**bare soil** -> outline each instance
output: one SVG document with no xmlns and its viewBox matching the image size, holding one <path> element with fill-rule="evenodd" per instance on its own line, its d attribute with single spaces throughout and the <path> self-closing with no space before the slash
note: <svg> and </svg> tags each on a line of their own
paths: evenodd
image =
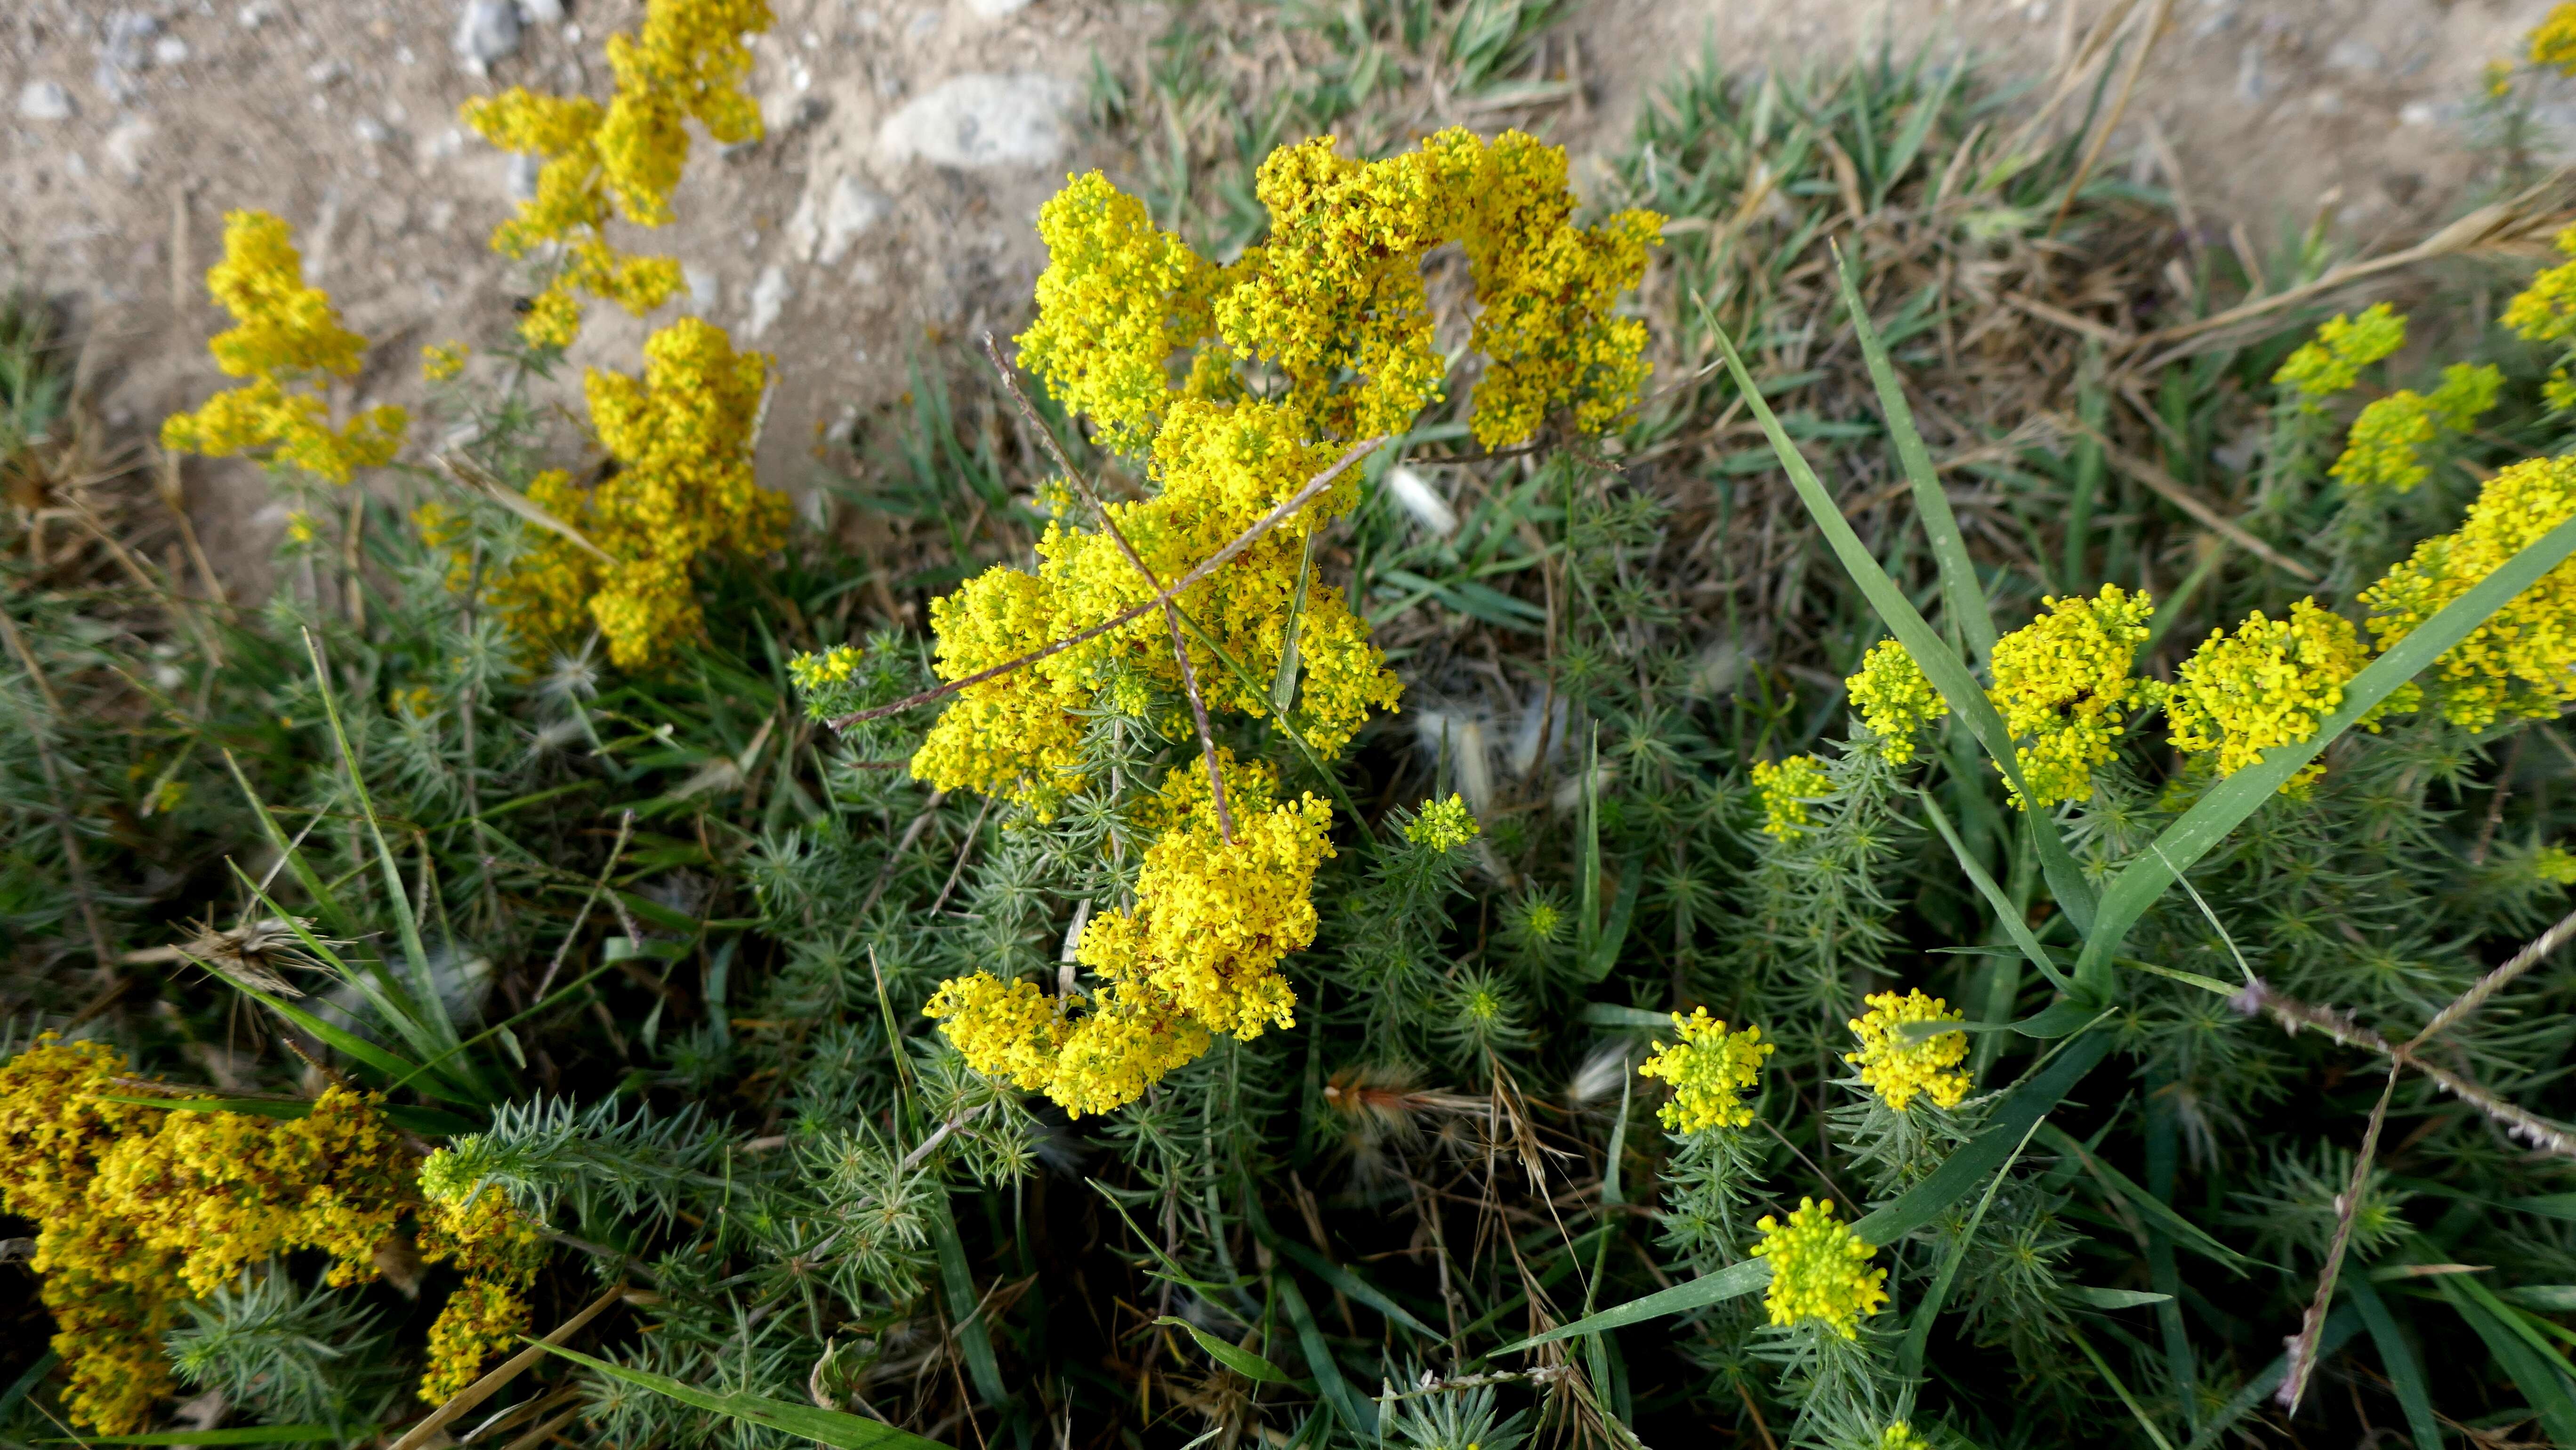
<svg viewBox="0 0 2576 1450">
<path fill-rule="evenodd" d="M 18 0 L 0 20 L 0 269 L 75 311 L 110 424 L 142 430 L 222 384 L 200 345 L 221 324 L 200 284 L 228 208 L 265 208 L 295 223 L 312 273 L 377 347 L 347 401 L 417 403 L 420 344 L 499 337 L 524 278 L 482 243 L 511 207 L 511 162 L 457 125 L 459 102 L 501 85 L 605 93 L 601 38 L 636 21 L 641 0 L 574 0 L 560 22 L 528 24 L 515 50 L 479 75 L 453 49 L 461 0 Z M 674 202 L 679 222 L 628 244 L 681 258 L 692 288 L 682 302 L 781 358 L 782 378 L 761 448 L 764 479 L 795 491 L 811 482 L 818 439 L 904 392 L 909 358 L 1019 319 L 1042 258 L 1029 223 L 1068 169 L 1132 167 L 1134 155 L 1084 124 L 1082 94 L 1094 64 L 1134 77 L 1173 11 L 1132 0 L 1043 0 L 994 16 L 1007 0 L 774 0 L 778 22 L 754 47 L 768 139 L 721 154 L 702 145 Z M 2547 8 L 2543 0 L 2166 0 L 2167 19 L 2102 162 L 2178 185 L 2196 217 L 2268 240 L 2321 214 L 2352 243 L 2409 239 L 2456 201 L 2472 170 L 2465 101 Z M 1586 155 L 1617 147 L 1657 87 L 1685 64 L 1796 68 L 1865 46 L 1966 48 L 2002 77 L 2047 77 L 2106 13 L 2159 0 L 1578 0 L 1553 47 L 1581 95 L 1536 124 Z M 226 569 L 265 558 L 284 519 L 251 466 L 191 459 L 185 485 L 209 549 Z M 597 307 L 572 364 L 633 368 L 648 320 Z M 977 125 L 925 123 L 920 100 L 962 94 Z M 2576 109 L 2553 103 L 2541 120 L 2564 130 Z"/>
</svg>

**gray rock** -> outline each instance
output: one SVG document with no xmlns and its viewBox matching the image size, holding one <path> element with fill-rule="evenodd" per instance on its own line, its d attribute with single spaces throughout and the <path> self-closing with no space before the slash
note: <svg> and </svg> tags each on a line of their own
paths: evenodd
<svg viewBox="0 0 2576 1450">
<path fill-rule="evenodd" d="M 515 202 L 528 201 L 536 195 L 542 163 L 541 158 L 532 154 L 518 153 L 510 157 L 507 173 L 507 186 L 510 199 Z"/>
<path fill-rule="evenodd" d="M 967 8 L 978 17 L 987 21 L 999 20 L 1027 8 L 1034 0 L 966 0 Z"/>
<path fill-rule="evenodd" d="M 164 36 L 155 41 L 151 51 L 155 65 L 174 66 L 185 62 L 190 52 L 186 41 L 176 36 Z"/>
<path fill-rule="evenodd" d="M 121 10 L 110 13 L 103 25 L 94 80 L 100 89 L 121 104 L 131 102 L 140 95 L 137 75 L 151 64 L 151 43 L 161 27 L 156 17 L 139 11 Z"/>
<path fill-rule="evenodd" d="M 61 84 L 51 81 L 31 81 L 21 88 L 16 113 L 23 119 L 46 122 L 66 121 L 75 115 L 75 108 L 70 94 Z"/>
<path fill-rule="evenodd" d="M 372 117 L 360 117 L 353 125 L 353 134 L 358 141 L 371 145 L 382 144 L 390 139 L 391 132 L 385 124 Z"/>
<path fill-rule="evenodd" d="M 1045 166 L 1062 158 L 1070 142 L 1064 115 L 1076 99 L 1074 86 L 1054 76 L 1025 73 L 1012 75 L 970 74 L 952 77 L 903 105 L 882 125 L 877 143 L 882 154 L 892 163 L 918 159 L 944 166 L 975 169 Z"/>
<path fill-rule="evenodd" d="M 862 184 L 855 176 L 844 175 L 835 181 L 824 209 L 816 260 L 825 265 L 836 265 L 847 252 L 853 240 L 873 227 L 892 210 L 892 199 Z"/>
<path fill-rule="evenodd" d="M 760 273 L 749 294 L 749 314 L 746 325 L 748 336 L 758 338 L 775 322 L 785 303 L 793 296 L 782 267 L 772 264 Z"/>
<path fill-rule="evenodd" d="M 2236 90 L 2240 101 L 2250 104 L 2260 101 L 2265 93 L 2265 84 L 2259 43 L 2248 43 L 2241 49 Z"/>
<path fill-rule="evenodd" d="M 117 175 L 133 181 L 141 176 L 146 153 L 155 134 L 155 128 L 149 120 L 139 116 L 128 116 L 111 129 L 105 138 L 102 149 L 109 164 Z"/>
<path fill-rule="evenodd" d="M 479 69 L 514 53 L 520 42 L 520 18 L 518 8 L 509 0 L 468 0 L 460 15 L 452 42 L 456 55 L 470 67 Z"/>
<path fill-rule="evenodd" d="M 721 289 L 720 278 L 712 269 L 697 265 L 683 263 L 683 273 L 686 295 L 686 311 L 703 319 L 712 317 L 720 303 Z"/>
<path fill-rule="evenodd" d="M 2378 48 L 2356 38 L 2348 37 L 2337 41 L 2327 52 L 2324 60 L 2327 68 L 2352 74 L 2375 75 L 2386 69 L 2386 58 Z"/>
<path fill-rule="evenodd" d="M 562 0 L 518 0 L 517 7 L 522 21 L 530 25 L 561 25 L 566 19 L 566 8 Z"/>
</svg>

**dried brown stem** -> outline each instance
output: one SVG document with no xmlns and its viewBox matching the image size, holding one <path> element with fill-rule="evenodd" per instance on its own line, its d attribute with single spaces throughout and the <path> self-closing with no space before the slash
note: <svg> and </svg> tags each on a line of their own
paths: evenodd
<svg viewBox="0 0 2576 1450">
<path fill-rule="evenodd" d="M 2516 955 L 2474 984 L 2434 1017 L 2415 1037 L 2404 1045 L 2404 1050 L 2411 1053 L 2476 1009 L 2500 989 L 2533 968 L 2576 933 L 2576 913 L 2572 913 L 2540 935 Z"/>
<path fill-rule="evenodd" d="M 2345 1191 L 2335 1199 L 2337 1223 L 2319 1278 L 2317 1289 L 2303 1317 L 2301 1331 L 2287 1342 L 2285 1356 L 2287 1372 L 2275 1400 L 2292 1414 L 2296 1412 L 2314 1368 L 2317 1350 L 2351 1234 L 2399 1075 L 2399 1064 L 2392 1060 L 2381 1095 L 2372 1112 Z"/>
<path fill-rule="evenodd" d="M 1019 383 L 1015 369 L 1002 358 L 993 334 L 985 333 L 982 346 L 1004 388 L 1032 432 L 1039 437 L 1069 483 L 1074 486 L 1101 521 L 1104 529 L 1151 589 L 1161 591 L 1161 581 L 1124 534 L 1084 473 L 1074 467 L 1054 433 L 1041 419 Z M 1168 598 L 1161 604 L 1174 656 L 1191 710 L 1222 838 L 1229 846 L 1235 842 L 1234 828 L 1206 708 L 1181 631 L 1177 608 Z"/>
</svg>

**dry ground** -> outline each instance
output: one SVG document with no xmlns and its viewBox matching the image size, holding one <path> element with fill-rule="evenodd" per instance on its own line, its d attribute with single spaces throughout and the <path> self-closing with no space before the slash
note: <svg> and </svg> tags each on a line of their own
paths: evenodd
<svg viewBox="0 0 2576 1450">
<path fill-rule="evenodd" d="M 464 0 L 17 0 L 0 25 L 0 284 L 21 280 L 73 307 L 92 343 L 88 360 L 111 424 L 143 428 L 220 384 L 198 344 L 220 324 L 199 285 L 228 207 L 267 208 L 297 225 L 312 273 L 378 348 L 351 401 L 414 401 L 421 343 L 497 336 L 521 280 L 481 242 L 510 205 L 512 163 L 456 124 L 463 99 L 504 84 L 604 93 L 599 40 L 641 12 L 636 0 L 537 0 L 514 51 L 479 69 L 456 50 Z M 679 223 L 641 243 L 685 261 L 695 309 L 781 357 L 784 375 L 763 443 L 763 475 L 774 487 L 801 487 L 817 436 L 906 388 L 905 362 L 927 342 L 1014 322 L 1041 260 L 1029 221 L 1069 167 L 1132 165 L 1117 141 L 1085 127 L 1083 85 L 1095 63 L 1136 76 L 1171 7 L 1112 0 L 774 0 L 778 24 L 757 42 L 756 84 L 772 127 L 767 141 L 718 156 L 703 147 L 676 199 Z M 2107 164 L 2177 171 L 2189 200 L 2212 224 L 2243 223 L 2261 237 L 2324 212 L 2353 243 L 2416 231 L 2452 201 L 2468 167 L 2462 100 L 2547 8 L 2543 0 L 2164 0 L 2169 15 Z M 1616 147 L 1660 80 L 1702 54 L 1729 68 L 1796 65 L 1862 44 L 1967 46 L 2008 75 L 2043 76 L 2105 11 L 2159 0 L 1576 0 L 1559 29 L 1581 97 L 1538 123 L 1582 153 Z M 211 548 L 227 568 L 265 558 L 283 518 L 249 466 L 190 461 L 186 486 Z M 631 367 L 647 321 L 597 311 L 573 362 Z M 2543 120 L 2564 131 L 2576 109 L 2544 107 Z"/>
</svg>

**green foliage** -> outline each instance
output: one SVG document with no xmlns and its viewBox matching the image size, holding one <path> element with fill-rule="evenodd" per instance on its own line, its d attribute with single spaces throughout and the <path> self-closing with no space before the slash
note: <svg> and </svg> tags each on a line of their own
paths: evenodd
<svg viewBox="0 0 2576 1450">
<path fill-rule="evenodd" d="M 2359 1029 L 2401 1042 L 2568 909 L 2571 744 L 2555 718 L 2467 731 L 2426 712 L 2348 727 L 2554 559 L 2537 553 L 2350 681 L 2314 737 L 2224 781 L 2183 765 L 2141 716 L 2085 796 L 2026 815 L 2006 795 L 2013 743 L 1983 692 L 1995 641 L 2053 594 L 2137 583 L 2160 596 L 2140 674 L 2166 676 L 2208 626 L 2313 594 L 2337 608 L 2420 538 L 2453 527 L 2484 469 L 2567 445 L 2526 359 L 2507 358 L 2499 417 L 2445 443 L 2403 495 L 2344 489 L 2326 471 L 2344 412 L 2283 405 L 2269 382 L 2313 317 L 2131 373 L 2144 419 L 2079 344 L 1933 281 L 1967 262 L 2042 292 L 2166 218 L 2159 198 L 2082 166 L 2081 127 L 2009 149 L 2022 115 L 1962 66 L 1873 59 L 1817 79 L 1685 76 L 1616 161 L 1626 198 L 1686 218 L 1648 295 L 1671 386 L 1619 435 L 1476 458 L 1458 417 L 1432 416 L 1361 469 L 1363 503 L 1309 552 L 1405 674 L 1406 710 L 1326 770 L 1259 718 L 1218 718 L 1217 744 L 1339 804 L 1314 948 L 1290 958 L 1297 1026 L 1216 1046 L 1119 1113 L 1081 1119 L 970 1071 L 920 1013 L 942 979 L 1071 982 L 1082 923 L 1132 901 L 1164 774 L 1198 759 L 1185 700 L 1139 687 L 1085 718 L 1080 785 L 1047 816 L 911 781 L 926 709 L 834 726 L 926 691 L 925 605 L 1045 526 L 1030 498 L 1047 477 L 995 391 L 926 359 L 903 408 L 857 431 L 879 466 L 826 482 L 822 518 L 778 560 L 701 579 L 712 635 L 658 676 L 517 654 L 479 589 L 531 542 L 496 492 L 422 478 L 462 522 L 442 550 L 371 498 L 299 495 L 337 544 L 286 547 L 264 604 L 140 590 L 104 557 L 43 564 L 14 514 L 0 604 L 29 647 L 1 667 L 0 901 L 10 1022 L 112 1035 L 175 1092 L 291 1096 L 324 1071 L 378 1091 L 441 1156 L 429 1192 L 504 1200 L 548 1233 L 532 1334 L 616 1288 L 619 1306 L 476 1412 L 614 1447 L 1247 1441 L 1508 1450 L 1545 1439 L 1817 1446 L 2209 1444 L 2257 1426 L 2302 1439 L 2576 1424 L 2564 1357 L 2576 1262 L 2565 1158 L 2504 1109 L 2565 1119 L 2576 979 L 2549 957 L 2441 1035 L 2395 1082 L 2355 1181 L 2389 1066 Z M 1254 238 L 1248 169 L 1273 143 L 1329 123 L 1369 141 L 1417 86 L 1538 112 L 1552 103 L 1546 7 L 1406 4 L 1297 12 L 1300 86 L 1240 107 L 1214 30 L 1179 26 L 1142 84 L 1104 73 L 1095 101 L 1140 125 L 1151 205 L 1222 254 Z M 427 1313 L 391 1284 L 311 1289 L 284 1263 L 196 1306 L 169 1343 L 185 1378 L 280 1432 L 402 1419 Z M 1811 1197 L 1835 1205 L 1889 1293 L 1847 1339 L 1822 1322 L 1770 1323 L 1760 1223 Z M 1773 1041 L 1742 1125 L 1660 1132 L 1647 1046 L 1696 1005 Z M 1965 1096 L 1892 1108 L 1844 1060 L 1867 995 L 1916 987 L 1963 1014 Z M 511 491 L 573 450 L 514 375 L 497 396 L 452 397 L 463 473 Z M 1894 635 L 1950 707 L 1897 757 L 1850 714 L 1840 681 Z M 1796 829 L 1767 832 L 1752 770 L 1796 754 L 1822 772 Z M 57 420 L 63 386 L 0 328 L 0 397 Z M 2295 1418 L 2271 1401 L 2327 1265 L 2310 1392 Z M 2269 557 L 2211 531 L 2115 452 L 2216 500 Z M 1945 346 L 1995 317 L 2025 360 L 1954 368 Z M 2251 282 L 2197 252 L 2177 320 Z M 52 1436 L 41 1377 L 0 1413 L 12 1444 Z M 1076 444 L 1076 464 L 1119 489 L 1142 465 Z M 0 1377 L 35 1363 L 43 1326 L 19 1317 Z M 1851 199 L 1881 223 L 1830 260 Z M 2095 431 L 2020 428 L 2035 407 Z"/>
</svg>

